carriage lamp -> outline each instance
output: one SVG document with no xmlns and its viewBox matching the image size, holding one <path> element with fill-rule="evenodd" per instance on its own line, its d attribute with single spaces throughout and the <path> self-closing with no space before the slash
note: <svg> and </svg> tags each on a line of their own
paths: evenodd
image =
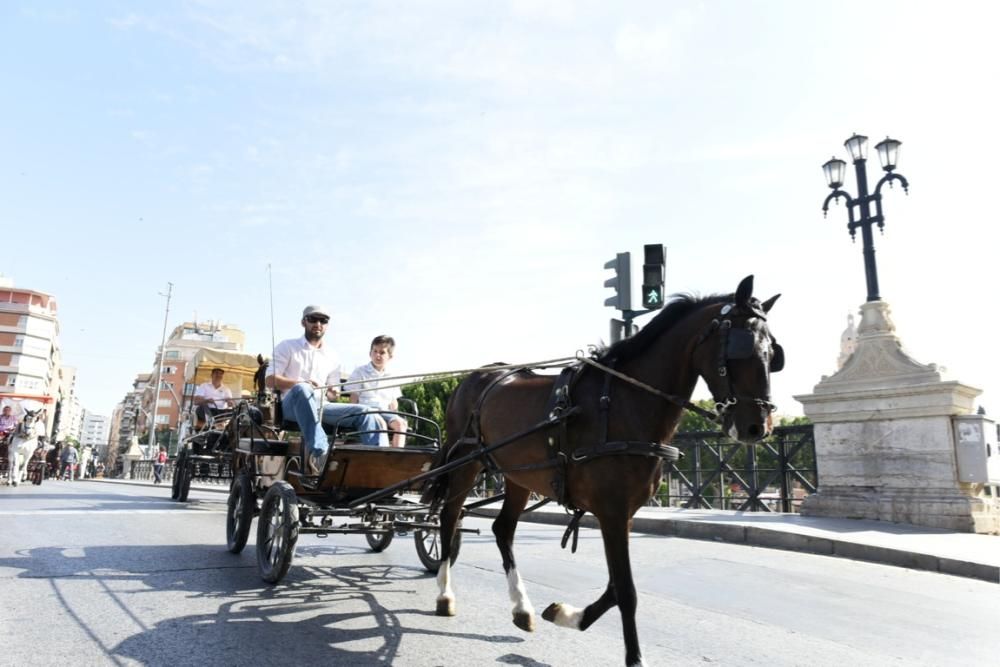
<svg viewBox="0 0 1000 667">
<path fill-rule="evenodd" d="M 860 226 L 862 232 L 864 260 L 868 302 L 880 300 L 873 236 L 871 230 L 872 224 L 877 224 L 881 233 L 885 222 L 882 207 L 881 189 L 887 183 L 898 180 L 908 194 L 908 181 L 901 174 L 895 173 L 901 142 L 887 137 L 875 146 L 885 175 L 877 182 L 873 193 L 869 192 L 866 168 L 867 154 L 867 136 L 854 134 L 844 144 L 854 165 L 857 183 L 857 196 L 853 197 L 842 189 L 845 180 L 846 162 L 834 157 L 822 165 L 827 184 L 832 190 L 824 201 L 822 209 L 826 218 L 830 203 L 841 198 L 845 200 L 849 218 L 848 229 L 853 241 Z"/>
</svg>

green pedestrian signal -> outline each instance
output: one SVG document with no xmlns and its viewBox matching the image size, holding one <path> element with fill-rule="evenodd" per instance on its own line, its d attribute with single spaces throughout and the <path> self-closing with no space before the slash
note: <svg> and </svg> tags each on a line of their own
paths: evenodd
<svg viewBox="0 0 1000 667">
<path fill-rule="evenodd" d="M 647 288 L 643 294 L 643 307 L 647 309 L 658 309 L 662 307 L 663 303 L 662 286 L 655 286 L 657 287 Z"/>
<path fill-rule="evenodd" d="M 642 288 L 642 299 L 643 307 L 650 310 L 663 308 L 666 247 L 661 244 L 646 244 L 644 248 L 643 281 Z"/>
</svg>

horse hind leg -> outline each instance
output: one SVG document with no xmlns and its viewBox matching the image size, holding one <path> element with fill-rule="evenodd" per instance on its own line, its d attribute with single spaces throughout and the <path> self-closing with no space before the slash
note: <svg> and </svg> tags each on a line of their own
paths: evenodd
<svg viewBox="0 0 1000 667">
<path fill-rule="evenodd" d="M 505 499 L 501 510 L 491 526 L 501 555 L 503 566 L 507 577 L 508 593 L 513 606 L 512 611 L 513 621 L 516 626 L 524 631 L 531 632 L 535 630 L 535 612 L 517 569 L 512 548 L 518 520 L 526 505 L 530 494 L 528 490 L 512 484 L 508 478 L 505 484 Z"/>
<path fill-rule="evenodd" d="M 439 594 L 436 601 L 436 615 L 441 616 L 454 616 L 456 612 L 456 599 L 451 583 L 451 561 L 452 547 L 464 501 L 478 473 L 478 468 L 472 463 L 462 466 L 448 475 L 446 479 L 445 498 L 440 511 L 439 537 L 441 544 L 441 560 L 437 575 Z M 456 494 L 455 489 L 461 490 Z"/>
</svg>

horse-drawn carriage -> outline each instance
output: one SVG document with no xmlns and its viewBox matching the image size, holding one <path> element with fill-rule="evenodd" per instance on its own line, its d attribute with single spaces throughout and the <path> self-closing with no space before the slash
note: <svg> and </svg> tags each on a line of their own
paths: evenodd
<svg viewBox="0 0 1000 667">
<path fill-rule="evenodd" d="M 372 551 L 384 551 L 397 534 L 414 533 L 417 554 L 427 571 L 436 572 L 441 558 L 437 536 L 437 519 L 432 508 L 413 495 L 440 455 L 440 431 L 437 424 L 412 412 L 391 412 L 421 426 L 408 432 L 408 445 L 398 448 L 359 444 L 364 433 L 343 425 L 347 420 L 323 426 L 332 448 L 319 475 L 303 471 L 303 441 L 295 423 L 281 419 L 279 401 L 264 408 L 278 408 L 275 421 L 256 424 L 251 413 L 241 406 L 232 427 L 237 444 L 233 463 L 235 476 L 230 491 L 226 527 L 228 548 L 233 554 L 242 551 L 249 537 L 252 519 L 259 514 L 257 537 L 257 561 L 262 578 L 271 583 L 279 582 L 290 566 L 297 538 L 300 533 L 327 534 L 331 533 L 364 535 Z M 457 556 L 458 539 L 453 550 Z"/>
<path fill-rule="evenodd" d="M 462 516 L 481 501 L 466 505 L 466 497 L 483 471 L 505 476 L 504 504 L 493 525 L 507 580 L 514 625 L 529 632 L 535 628 L 535 612 L 515 563 L 513 541 L 518 519 L 533 492 L 574 510 L 562 543 L 572 538 L 585 511 L 594 514 L 600 525 L 609 572 L 608 586 L 596 601 L 582 608 L 554 602 L 541 613 L 542 618 L 562 627 L 584 631 L 614 605 L 620 608 L 628 666 L 642 664 L 635 617 L 638 602 L 627 548 L 632 517 L 653 496 L 665 465 L 678 459 L 678 449 L 667 445 L 685 408 L 712 418 L 734 439 L 753 444 L 768 434 L 771 425 L 770 374 L 783 369 L 783 353 L 766 323 L 777 296 L 762 302 L 752 297 L 752 277 L 747 277 L 732 294 L 698 298 L 683 296 L 671 301 L 638 335 L 589 355 L 580 355 L 557 376 L 534 373 L 533 368 L 484 368 L 465 377 L 450 399 L 447 412 L 448 443 L 439 448 L 436 440 L 399 450 L 350 444 L 352 433 L 330 433 L 333 448 L 318 476 L 304 469 L 303 445 L 273 412 L 280 402 L 264 406 L 271 420 L 255 421 L 245 401 L 228 424 L 227 442 L 236 443 L 226 523 L 228 551 L 239 554 L 246 545 L 253 519 L 259 516 L 256 538 L 257 563 L 263 579 L 276 584 L 288 572 L 299 533 L 365 533 L 372 550 L 384 550 L 396 532 L 414 531 L 418 554 L 428 571 L 437 571 L 436 614 L 451 617 L 456 609 L 450 570 L 459 550 Z M 714 397 L 715 413 L 709 413 L 689 401 L 700 377 Z M 419 500 L 402 493 L 422 489 Z"/>
<path fill-rule="evenodd" d="M 18 485 L 26 479 L 39 486 L 47 475 L 45 460 L 44 428 L 45 424 L 45 402 L 52 400 L 47 397 L 27 396 L 8 394 L 0 398 L 0 407 L 7 408 L 15 420 L 14 428 L 0 436 L 0 477 L 13 487 Z"/>
<path fill-rule="evenodd" d="M 230 442 L 228 426 L 235 414 L 236 401 L 252 397 L 255 374 L 259 366 L 257 358 L 251 355 L 214 349 L 201 349 L 185 367 L 185 383 L 182 398 L 182 414 L 178 434 L 178 449 L 173 469 L 171 498 L 183 502 L 187 501 L 192 480 L 231 481 L 233 474 L 232 460 L 236 441 Z M 212 369 L 221 369 L 223 373 L 223 385 L 229 389 L 234 399 L 232 407 L 220 411 L 203 410 L 204 419 L 199 418 L 195 397 L 197 387 L 211 380 Z"/>
</svg>

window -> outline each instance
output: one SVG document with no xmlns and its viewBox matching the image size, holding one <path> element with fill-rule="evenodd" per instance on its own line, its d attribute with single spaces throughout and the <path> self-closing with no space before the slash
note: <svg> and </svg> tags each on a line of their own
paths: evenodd
<svg viewBox="0 0 1000 667">
<path fill-rule="evenodd" d="M 180 352 L 177 350 L 167 350 L 162 357 L 165 359 L 180 359 Z"/>
<path fill-rule="evenodd" d="M 177 371 L 177 367 L 173 366 L 163 366 L 161 369 L 161 375 L 174 375 Z"/>
<path fill-rule="evenodd" d="M 169 408 L 172 404 L 172 399 L 159 399 L 157 402 L 157 406 L 161 408 Z"/>
<path fill-rule="evenodd" d="M 156 423 L 159 424 L 168 424 L 169 422 L 169 415 L 157 415 L 156 419 Z"/>
</svg>

